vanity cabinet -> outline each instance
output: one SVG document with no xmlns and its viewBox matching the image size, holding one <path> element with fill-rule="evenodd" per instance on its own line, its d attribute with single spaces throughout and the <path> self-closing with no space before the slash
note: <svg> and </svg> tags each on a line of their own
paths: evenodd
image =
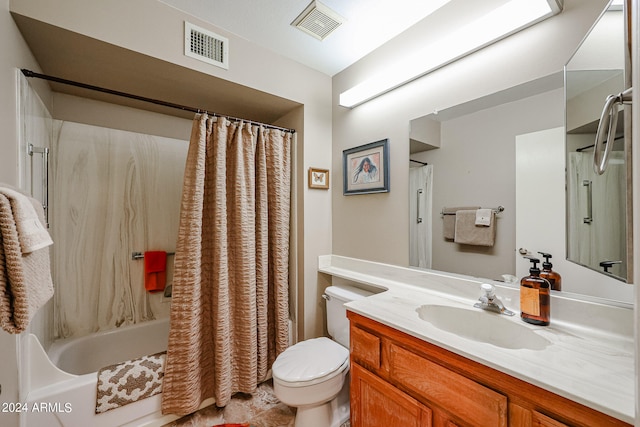
<svg viewBox="0 0 640 427">
<path fill-rule="evenodd" d="M 432 413 L 429 408 L 358 365 L 354 364 L 351 371 L 352 405 L 360 409 L 352 412 L 351 422 L 354 426 L 358 425 L 372 427 L 404 426 L 402 427 L 432 427 Z M 357 402 L 352 401 L 356 398 Z"/>
<path fill-rule="evenodd" d="M 403 426 L 440 427 L 469 427 L 474 426 L 511 427 L 612 426 L 631 426 L 624 422 L 481 364 L 352 312 L 348 311 L 350 321 L 351 375 L 351 423 L 353 427 Z"/>
</svg>

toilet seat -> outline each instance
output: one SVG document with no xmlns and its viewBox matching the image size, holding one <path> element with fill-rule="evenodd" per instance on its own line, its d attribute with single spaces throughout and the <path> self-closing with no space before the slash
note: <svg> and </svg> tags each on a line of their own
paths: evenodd
<svg viewBox="0 0 640 427">
<path fill-rule="evenodd" d="M 349 350 L 325 337 L 302 341 L 290 347 L 278 356 L 272 367 L 273 376 L 274 380 L 283 383 L 288 387 L 305 387 L 326 381 L 342 373 L 349 365 Z"/>
</svg>

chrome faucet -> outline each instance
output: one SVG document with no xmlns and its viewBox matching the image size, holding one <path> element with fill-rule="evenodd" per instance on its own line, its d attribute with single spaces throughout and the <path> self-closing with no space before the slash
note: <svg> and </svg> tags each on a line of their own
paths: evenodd
<svg viewBox="0 0 640 427">
<path fill-rule="evenodd" d="M 494 286 L 485 283 L 481 285 L 481 288 L 484 293 L 474 305 L 474 307 L 481 309 L 511 316 L 515 315 L 515 313 L 505 308 L 503 304 L 500 300 L 495 294 L 495 290 Z"/>
</svg>

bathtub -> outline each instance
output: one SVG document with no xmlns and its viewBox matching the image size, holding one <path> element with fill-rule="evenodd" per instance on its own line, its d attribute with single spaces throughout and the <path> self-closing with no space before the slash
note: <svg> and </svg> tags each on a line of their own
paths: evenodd
<svg viewBox="0 0 640 427">
<path fill-rule="evenodd" d="M 162 416 L 161 411 L 161 394 L 156 395 L 100 414 L 95 414 L 97 371 L 103 367 L 166 350 L 168 339 L 169 323 L 168 319 L 160 319 L 74 339 L 59 340 L 52 345 L 48 354 L 44 350 L 34 334 L 28 335 L 27 352 L 29 353 L 27 375 L 28 392 L 21 413 L 21 427 L 59 426 L 70 427 L 160 426 L 179 418 L 172 415 Z M 202 406 L 213 403 L 205 401 Z"/>
</svg>

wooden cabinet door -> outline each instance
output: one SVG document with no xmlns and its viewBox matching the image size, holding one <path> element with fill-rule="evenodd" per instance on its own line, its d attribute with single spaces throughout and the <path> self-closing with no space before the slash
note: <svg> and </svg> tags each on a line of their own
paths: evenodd
<svg viewBox="0 0 640 427">
<path fill-rule="evenodd" d="M 391 380 L 415 396 L 422 396 L 435 407 L 439 407 L 451 415 L 453 419 L 459 419 L 460 423 L 477 426 L 498 427 L 508 427 L 508 417 L 507 413 L 508 403 L 507 397 L 464 376 L 456 373 L 443 366 L 421 356 L 398 345 L 390 344 L 389 369 Z"/>
<path fill-rule="evenodd" d="M 432 427 L 432 414 L 430 409 L 363 368 L 356 363 L 352 363 L 351 370 L 351 427 L 388 427 L 392 426 L 413 427 Z"/>
<path fill-rule="evenodd" d="M 567 425 L 536 411 L 532 411 L 532 427 L 568 427 Z"/>
</svg>

